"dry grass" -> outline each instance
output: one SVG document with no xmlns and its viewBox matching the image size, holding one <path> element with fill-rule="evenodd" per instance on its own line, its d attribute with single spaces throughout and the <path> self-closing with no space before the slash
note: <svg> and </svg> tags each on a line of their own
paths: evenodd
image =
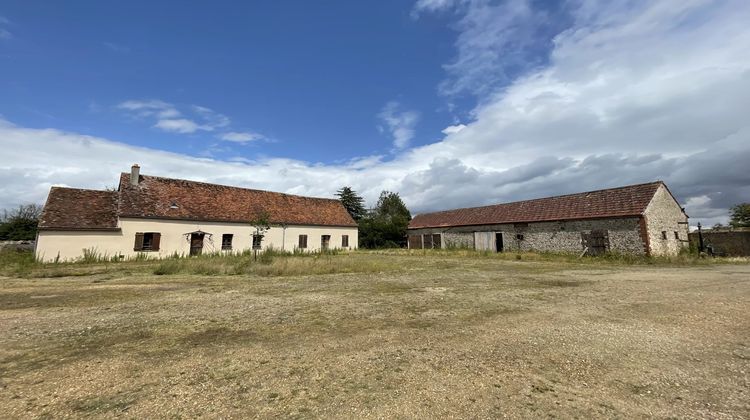
<svg viewBox="0 0 750 420">
<path fill-rule="evenodd" d="M 637 263 L 567 260 L 562 257 L 522 255 L 521 259 L 459 252 L 418 253 L 401 251 L 304 257 L 277 257 L 261 262 L 236 257 L 30 267 L 22 279 L 8 273 L 0 281 L 0 412 L 5 417 L 344 417 L 623 417 L 699 417 L 744 418 L 750 411 L 747 389 L 750 359 L 750 268 L 747 264 Z"/>
</svg>

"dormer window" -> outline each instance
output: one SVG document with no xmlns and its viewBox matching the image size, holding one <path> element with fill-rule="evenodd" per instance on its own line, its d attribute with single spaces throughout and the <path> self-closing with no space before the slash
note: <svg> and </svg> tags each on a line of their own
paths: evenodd
<svg viewBox="0 0 750 420">
<path fill-rule="evenodd" d="M 170 209 L 178 209 L 179 207 L 175 201 L 172 201 L 170 204 Z"/>
</svg>

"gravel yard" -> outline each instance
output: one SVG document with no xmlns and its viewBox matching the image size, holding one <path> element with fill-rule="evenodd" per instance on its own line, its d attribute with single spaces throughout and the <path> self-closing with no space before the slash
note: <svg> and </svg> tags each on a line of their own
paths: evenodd
<svg viewBox="0 0 750 420">
<path fill-rule="evenodd" d="M 436 255 L 386 255 L 357 253 L 330 257 L 326 265 L 359 259 L 396 268 L 378 272 L 283 276 L 174 274 L 157 276 L 147 270 L 112 270 L 52 278 L 0 277 L 0 417 L 233 417 L 419 418 L 430 417 L 661 417 L 750 418 L 750 264 L 661 266 L 506 260 Z"/>
</svg>

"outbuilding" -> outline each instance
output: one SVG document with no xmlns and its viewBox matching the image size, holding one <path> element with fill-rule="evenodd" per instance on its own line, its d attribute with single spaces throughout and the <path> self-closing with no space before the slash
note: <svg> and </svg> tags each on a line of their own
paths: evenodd
<svg viewBox="0 0 750 420">
<path fill-rule="evenodd" d="M 609 252 L 658 256 L 675 255 L 688 246 L 688 216 L 663 181 L 650 183 L 480 207 L 464 208 L 416 215 L 410 223 L 408 229 L 408 244 L 411 249 L 436 248 L 468 248 L 492 252 L 517 251 L 566 252 L 594 255 Z"/>
<path fill-rule="evenodd" d="M 314 251 L 337 248 L 352 249 L 358 246 L 358 226 L 339 200 L 308 197 L 184 180 L 141 175 L 139 165 L 134 165 L 129 173 L 121 173 L 118 190 L 106 191 L 52 187 L 40 218 L 36 249 L 37 260 L 46 261 L 69 261 L 78 259 L 87 254 L 110 259 L 131 258 L 140 255 L 156 258 L 175 255 L 194 255 L 204 253 L 232 253 L 255 249 Z M 260 221 L 268 222 L 270 229 L 258 225 Z"/>
</svg>

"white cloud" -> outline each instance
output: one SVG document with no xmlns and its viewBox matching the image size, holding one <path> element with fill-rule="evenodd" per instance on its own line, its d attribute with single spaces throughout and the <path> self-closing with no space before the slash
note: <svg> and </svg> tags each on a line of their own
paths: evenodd
<svg viewBox="0 0 750 420">
<path fill-rule="evenodd" d="M 555 24 L 557 20 L 551 20 L 543 10 L 533 8 L 531 0 L 509 0 L 500 2 L 489 0 L 419 0 L 415 6 L 413 16 L 418 16 L 427 12 L 443 12 L 447 10 L 457 11 L 461 16 L 453 27 L 459 32 L 456 42 L 457 54 L 453 61 L 444 65 L 449 77 L 441 83 L 439 89 L 442 94 L 450 96 L 466 93 L 477 95 L 485 95 L 502 84 L 509 82 L 512 76 L 524 70 L 537 67 L 541 62 L 538 52 L 543 41 L 543 30 Z"/>
<path fill-rule="evenodd" d="M 466 125 L 462 124 L 458 124 L 456 125 L 449 126 L 440 131 L 444 134 L 448 135 L 457 133 L 466 128 Z"/>
<path fill-rule="evenodd" d="M 213 129 L 226 127 L 230 125 L 231 121 L 228 117 L 209 108 L 196 105 L 192 106 L 193 111 L 199 115 L 205 122 L 205 124 Z"/>
<path fill-rule="evenodd" d="M 412 14 L 413 17 L 418 18 L 421 13 L 426 12 L 434 12 L 443 11 L 454 7 L 459 4 L 466 3 L 468 0 L 418 0 L 415 4 Z"/>
<path fill-rule="evenodd" d="M 2 26 L 9 25 L 10 21 L 2 16 L 0 16 L 0 40 L 8 40 L 12 38 L 13 38 L 13 34 L 8 30 L 2 27 Z"/>
<path fill-rule="evenodd" d="M 158 120 L 154 127 L 158 128 L 164 131 L 170 132 L 181 133 L 193 133 L 198 130 L 204 130 L 207 129 L 197 124 L 193 121 L 185 119 L 162 119 Z"/>
<path fill-rule="evenodd" d="M 342 185 L 351 185 L 373 204 L 382 188 L 399 192 L 413 212 L 477 205 L 575 192 L 662 179 L 686 206 L 692 224 L 726 222 L 728 206 L 750 199 L 750 123 L 745 112 L 750 106 L 750 33 L 746 30 L 750 9 L 744 1 L 678 1 L 605 3 L 582 0 L 567 3 L 572 26 L 554 36 L 548 64 L 531 70 L 500 89 L 480 89 L 478 105 L 462 130 L 449 133 L 438 143 L 404 150 L 385 162 L 379 157 L 362 157 L 333 165 L 278 158 L 224 162 L 135 147 L 107 140 L 54 130 L 24 128 L 0 121 L 0 207 L 43 200 L 51 184 L 58 183 L 98 189 L 114 183 L 118 173 L 136 162 L 143 164 L 143 173 L 329 197 Z M 395 139 L 401 110 L 396 103 L 382 125 Z M 485 2 L 466 2 L 454 12 L 459 21 L 468 13 L 480 13 Z M 497 43 L 496 28 L 487 27 L 486 38 L 478 27 L 471 30 L 473 40 Z M 463 71 L 458 68 L 445 76 L 454 84 Z M 413 132 L 398 131 L 403 145 L 413 137 Z M 178 110 L 192 117 L 196 111 L 182 108 Z M 498 64 L 478 65 L 489 72 Z M 495 56 L 488 54 L 488 63 L 495 63 Z"/>
<path fill-rule="evenodd" d="M 129 53 L 131 50 L 131 48 L 127 46 L 110 42 L 102 42 L 102 45 L 109 49 L 110 50 L 117 53 Z"/>
<path fill-rule="evenodd" d="M 175 104 L 156 99 L 148 99 L 146 100 L 128 100 L 118 104 L 117 108 L 126 111 L 136 118 L 150 118 L 155 120 L 153 127 L 166 132 L 182 134 L 191 134 L 200 131 L 213 132 L 228 128 L 231 124 L 231 119 L 225 115 L 203 106 L 193 105 L 178 108 Z M 256 133 L 243 133 L 230 131 L 222 134 L 218 137 L 225 140 L 239 142 L 246 142 L 251 140 L 241 140 L 241 136 L 251 135 L 263 137 Z"/>
<path fill-rule="evenodd" d="M 131 111 L 136 115 L 142 117 L 154 116 L 158 118 L 174 118 L 180 116 L 181 114 L 174 105 L 160 100 L 150 99 L 152 100 L 130 100 L 120 103 L 117 107 L 120 109 Z"/>
<path fill-rule="evenodd" d="M 249 132 L 227 132 L 220 136 L 221 139 L 227 141 L 241 143 L 246 143 L 254 141 L 263 139 L 265 137 L 257 133 Z"/>
<path fill-rule="evenodd" d="M 408 146 L 409 142 L 415 136 L 415 127 L 419 119 L 419 115 L 416 111 L 402 110 L 400 104 L 394 100 L 386 104 L 378 115 L 378 118 L 385 124 L 385 128 L 381 127 L 381 131 L 388 131 L 393 139 L 393 144 L 396 149 L 402 149 Z"/>
</svg>

